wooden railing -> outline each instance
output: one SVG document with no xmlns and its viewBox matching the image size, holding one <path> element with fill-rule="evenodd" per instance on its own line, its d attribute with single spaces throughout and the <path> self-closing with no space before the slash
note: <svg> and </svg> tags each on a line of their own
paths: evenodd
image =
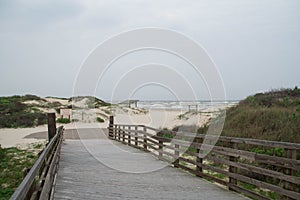
<svg viewBox="0 0 300 200">
<path fill-rule="evenodd" d="M 231 190 L 244 194 L 255 199 L 270 199 L 274 198 L 281 199 L 300 199 L 299 186 L 300 188 L 300 180 L 299 176 L 300 168 L 300 162 L 297 158 L 297 153 L 299 157 L 300 144 L 241 138 L 222 137 L 199 135 L 195 137 L 188 133 L 167 132 L 176 136 L 173 139 L 157 136 L 157 133 L 162 133 L 161 130 L 141 125 L 127 125 L 113 124 L 113 118 L 111 118 L 109 128 L 109 138 L 148 152 L 161 160 L 167 161 L 175 167 L 181 168 L 195 175 L 218 183 L 226 186 Z M 217 141 L 216 145 L 210 145 L 210 141 Z M 206 156 L 198 156 L 202 154 Z"/>
<path fill-rule="evenodd" d="M 50 199 L 53 194 L 53 184 L 55 180 L 58 167 L 60 152 L 61 144 L 62 144 L 64 128 L 62 126 L 56 129 L 56 134 L 47 145 L 41 154 L 38 159 L 30 170 L 25 177 L 22 182 L 11 197 L 10 200 L 34 199 Z"/>
</svg>

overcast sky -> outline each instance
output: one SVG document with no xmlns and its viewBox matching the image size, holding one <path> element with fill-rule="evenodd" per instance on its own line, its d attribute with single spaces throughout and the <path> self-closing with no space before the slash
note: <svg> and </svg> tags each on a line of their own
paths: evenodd
<svg viewBox="0 0 300 200">
<path fill-rule="evenodd" d="M 156 27 L 169 29 L 177 31 L 193 39 L 204 47 L 217 66 L 224 83 L 227 99 L 241 99 L 251 94 L 276 88 L 300 86 L 300 0 L 166 0 L 162 1 L 124 0 L 117 1 L 106 0 L 0 0 L 0 96 L 29 93 L 44 96 L 55 96 L 68 97 L 72 95 L 74 82 L 82 64 L 92 50 L 105 40 L 121 32 L 144 27 Z M 170 92 L 156 86 L 152 88 L 146 86 L 136 93 L 138 98 L 166 99 L 170 98 Z M 97 96 L 104 99 L 110 98 L 106 91 L 97 91 Z M 138 54 L 134 57 L 128 57 L 126 63 L 131 59 L 147 57 L 149 63 L 149 52 L 144 55 Z M 176 62 L 175 57 L 172 64 L 179 65 L 180 61 Z M 110 77 L 103 83 L 109 85 Z M 160 58 L 164 56 L 168 59 L 168 55 L 159 54 Z M 122 74 L 115 74 L 114 76 L 122 76 Z M 152 56 L 157 54 L 153 52 Z"/>
</svg>

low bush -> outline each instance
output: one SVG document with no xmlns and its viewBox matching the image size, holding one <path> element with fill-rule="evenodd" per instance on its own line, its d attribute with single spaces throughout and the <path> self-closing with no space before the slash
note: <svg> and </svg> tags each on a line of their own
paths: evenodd
<svg viewBox="0 0 300 200">
<path fill-rule="evenodd" d="M 69 118 L 59 118 L 55 121 L 58 123 L 61 123 L 66 124 L 71 122 Z"/>
<path fill-rule="evenodd" d="M 105 120 L 99 117 L 96 118 L 97 122 L 98 122 L 102 123 L 106 121 Z"/>
</svg>

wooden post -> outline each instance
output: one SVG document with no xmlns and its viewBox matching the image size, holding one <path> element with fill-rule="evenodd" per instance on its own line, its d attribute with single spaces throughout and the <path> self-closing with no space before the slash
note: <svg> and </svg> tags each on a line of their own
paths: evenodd
<svg viewBox="0 0 300 200">
<path fill-rule="evenodd" d="M 137 138 L 138 134 L 137 132 L 138 130 L 138 126 L 135 126 L 135 132 L 136 130 L 135 135 L 135 146 L 138 147 L 138 136 Z"/>
<path fill-rule="evenodd" d="M 129 131 L 128 132 L 128 144 L 131 145 L 131 129 L 130 131 L 131 127 L 132 126 L 128 126 Z"/>
<path fill-rule="evenodd" d="M 163 149 L 163 141 L 159 140 L 159 149 L 158 147 L 159 151 L 159 157 L 157 158 L 161 159 L 163 156 L 163 151 L 162 153 Z"/>
<path fill-rule="evenodd" d="M 48 113 L 48 141 L 50 142 L 53 137 L 55 136 L 56 132 L 56 118 L 55 113 Z"/>
<path fill-rule="evenodd" d="M 114 124 L 114 118 L 115 117 L 111 116 L 109 118 L 109 132 L 108 137 L 109 139 L 113 139 L 114 131 L 113 132 Z"/>
<path fill-rule="evenodd" d="M 118 140 L 121 141 L 121 129 L 120 131 L 121 127 L 119 124 L 118 129 Z"/>
<path fill-rule="evenodd" d="M 174 167 L 177 167 L 175 168 L 179 167 L 179 144 L 175 144 L 174 154 L 175 156 Z"/>
<path fill-rule="evenodd" d="M 122 129 L 122 140 L 124 144 L 125 142 L 125 130 L 124 132 L 125 126 L 123 124 Z"/>
<path fill-rule="evenodd" d="M 200 144 L 204 143 L 203 142 L 203 139 L 202 138 L 196 139 L 196 142 L 200 145 L 197 147 L 197 155 L 198 155 L 196 159 L 196 163 L 198 164 L 202 164 L 203 162 L 203 158 L 200 158 L 199 151 L 200 153 L 200 146 L 201 148 Z M 201 174 L 203 171 L 202 167 L 201 167 L 197 165 L 196 167 L 196 171 L 200 172 Z M 196 176 L 203 177 L 199 175 L 198 175 Z"/>
<path fill-rule="evenodd" d="M 282 188 L 293 191 L 298 192 L 297 190 L 297 186 L 296 184 L 285 181 L 282 181 L 281 186 L 282 184 Z M 286 158 L 292 159 L 296 160 L 297 158 L 297 153 L 296 149 L 285 149 Z M 292 176 L 296 176 L 296 171 L 291 169 L 284 169 L 283 172 L 284 174 Z M 281 196 L 280 199 L 289 200 L 294 199 L 286 196 L 285 196 Z"/>
<path fill-rule="evenodd" d="M 237 179 L 230 177 L 229 178 L 229 186 L 228 184 L 229 190 L 234 190 L 231 187 L 231 185 L 237 185 Z M 237 167 L 231 166 L 229 166 L 229 172 L 236 174 L 237 172 Z M 231 142 L 229 142 L 229 147 L 235 149 L 237 149 L 237 143 Z M 236 162 L 238 162 L 238 158 L 234 156 L 229 156 L 229 161 Z"/>
<path fill-rule="evenodd" d="M 117 140 L 117 135 L 116 128 L 117 130 L 117 125 L 114 125 L 113 136 L 114 140 Z"/>
<path fill-rule="evenodd" d="M 144 150 L 148 151 L 147 150 L 147 136 L 148 135 L 144 134 L 144 141 L 143 139 L 144 143 L 143 146 Z M 144 126 L 143 130 L 146 134 L 147 131 L 147 128 L 145 127 Z"/>
</svg>

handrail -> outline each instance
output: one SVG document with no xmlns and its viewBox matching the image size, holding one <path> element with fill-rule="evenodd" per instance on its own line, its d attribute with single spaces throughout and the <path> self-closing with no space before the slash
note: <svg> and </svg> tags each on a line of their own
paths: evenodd
<svg viewBox="0 0 300 200">
<path fill-rule="evenodd" d="M 60 145 L 63 138 L 63 133 L 64 129 L 63 126 L 61 126 L 57 128 L 56 134 L 52 139 L 47 145 L 41 154 L 38 159 L 20 184 L 11 197 L 10 200 L 15 200 L 26 199 L 26 198 L 31 196 L 33 192 L 30 191 L 34 183 L 36 175 L 37 176 L 39 176 L 39 173 L 42 169 L 43 165 L 46 169 L 47 168 L 51 165 L 54 160 L 55 162 L 55 158 L 51 157 L 52 153 L 54 156 L 56 152 L 60 150 Z M 42 179 L 44 177 L 39 177 L 39 182 L 41 178 Z M 52 160 L 46 160 L 50 158 Z"/>
<path fill-rule="evenodd" d="M 150 153 L 159 159 L 168 162 L 174 166 L 186 170 L 195 175 L 215 181 L 226 186 L 231 190 L 239 192 L 256 199 L 271 199 L 266 195 L 250 190 L 242 184 L 251 184 L 253 187 L 262 188 L 266 191 L 277 193 L 281 198 L 288 199 L 300 199 L 300 192 L 298 186 L 300 183 L 300 178 L 295 175 L 300 172 L 300 160 L 297 160 L 297 155 L 300 155 L 300 144 L 284 142 L 270 141 L 246 138 L 238 138 L 222 136 L 201 135 L 197 134 L 195 137 L 189 136 L 189 132 L 172 132 L 176 136 L 172 139 L 168 139 L 157 135 L 161 130 L 143 125 L 114 124 L 110 124 L 108 128 L 109 130 L 109 138 L 129 145 L 133 147 L 141 149 Z M 281 156 L 254 151 L 257 147 L 263 150 L 278 150 L 283 151 Z M 209 140 L 218 141 L 215 145 L 210 144 Z M 205 151 L 210 151 L 204 156 Z M 205 139 L 209 142 L 206 145 Z M 220 176 L 213 176 L 217 174 Z"/>
<path fill-rule="evenodd" d="M 300 144 L 298 143 L 293 143 L 277 141 L 264 140 L 248 138 L 242 138 L 223 136 L 208 135 L 202 134 L 198 134 L 194 137 L 190 137 L 193 139 L 201 139 L 205 138 L 210 139 L 217 139 L 220 141 L 224 141 L 237 143 L 244 144 L 249 144 L 265 146 L 272 147 L 286 148 L 291 149 L 300 149 Z M 123 126 L 132 127 L 141 127 L 157 132 L 164 131 L 163 129 L 159 129 L 151 127 L 144 125 L 139 125 L 119 124 L 114 124 L 119 126 L 119 127 Z M 193 135 L 196 133 L 186 132 L 188 131 L 183 132 L 169 131 L 168 132 L 176 134 L 184 134 L 185 137 L 188 137 L 188 135 Z"/>
</svg>

